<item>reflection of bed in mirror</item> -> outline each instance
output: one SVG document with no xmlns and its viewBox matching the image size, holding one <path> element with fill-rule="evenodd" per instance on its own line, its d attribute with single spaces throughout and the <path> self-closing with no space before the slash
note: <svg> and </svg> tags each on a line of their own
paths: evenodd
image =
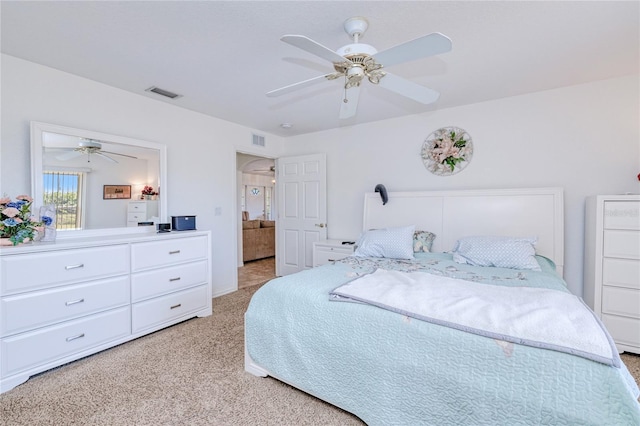
<svg viewBox="0 0 640 426">
<path fill-rule="evenodd" d="M 375 243 L 387 250 L 396 250 L 383 229 L 409 225 L 436 235 L 430 252 L 417 252 L 409 242 L 410 257 L 367 255 L 363 257 L 352 256 L 322 266 L 272 280 L 255 292 L 245 316 L 245 370 L 257 376 L 269 375 L 357 415 L 368 424 L 485 424 L 502 425 L 525 424 L 640 424 L 637 385 L 620 360 L 615 347 L 597 319 L 578 298 L 570 294 L 561 278 L 564 262 L 563 195 L 560 188 L 389 193 L 389 202 L 383 206 L 378 193 L 365 194 L 363 230 L 377 230 L 386 236 Z M 380 288 L 403 302 L 431 300 L 427 297 L 401 297 L 395 290 L 408 288 L 408 281 L 427 275 L 438 277 L 436 287 L 447 304 L 452 288 L 472 288 L 473 296 L 446 305 L 451 311 L 461 305 L 473 313 L 470 324 L 477 325 L 482 310 L 492 315 L 497 313 L 493 305 L 482 305 L 482 295 L 496 291 L 511 297 L 496 300 L 511 301 L 515 294 L 540 305 L 538 329 L 554 332 L 559 322 L 549 320 L 551 299 L 570 300 L 593 325 L 593 335 L 582 328 L 567 334 L 551 333 L 567 347 L 551 346 L 505 334 L 481 335 L 428 317 L 408 314 L 385 299 L 367 299 Z M 537 237 L 534 259 L 531 243 L 529 257 L 541 270 L 468 265 L 455 262 L 450 252 L 461 238 L 481 235 L 521 237 Z M 608 358 L 588 358 L 568 344 L 570 340 L 596 337 Z M 405 281 L 377 281 L 371 278 L 379 272 L 402 276 Z M 351 294 L 360 282 L 360 296 L 341 301 L 329 294 Z M 569 304 L 556 304 L 555 318 L 566 319 Z M 521 305 L 503 303 L 508 310 Z M 496 321 L 510 327 L 513 321 Z"/>
<path fill-rule="evenodd" d="M 153 216 L 162 219 L 166 217 L 166 147 L 162 144 L 98 132 L 36 122 L 31 122 L 32 164 L 32 190 L 36 206 L 54 203 L 59 205 L 58 229 L 79 231 L 124 228 L 130 225 L 130 202 L 141 200 L 143 187 L 149 186 L 159 193 L 153 203 L 156 207 Z M 104 189 L 120 186 L 131 186 L 130 196 L 116 197 L 104 197 Z"/>
</svg>

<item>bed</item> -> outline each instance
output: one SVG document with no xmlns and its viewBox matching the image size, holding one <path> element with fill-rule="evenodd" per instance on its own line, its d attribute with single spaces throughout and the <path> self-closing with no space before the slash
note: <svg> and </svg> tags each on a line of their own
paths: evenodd
<svg viewBox="0 0 640 426">
<path fill-rule="evenodd" d="M 245 315 L 245 370 L 257 376 L 271 376 L 354 414 L 370 425 L 439 425 L 594 424 L 639 425 L 638 386 L 618 357 L 610 338 L 611 363 L 581 355 L 581 351 L 559 351 L 552 347 L 534 347 L 524 339 L 520 343 L 445 325 L 402 310 L 388 310 L 359 299 L 335 300 L 345 295 L 341 290 L 370 278 L 378 272 L 435 276 L 482 289 L 542 291 L 577 299 L 569 293 L 562 278 L 563 260 L 563 193 L 557 188 L 534 189 L 412 192 L 388 193 L 389 202 L 383 205 L 377 192 L 365 194 L 363 224 L 364 235 L 374 235 L 373 230 L 395 229 L 411 224 L 415 229 L 435 233 L 429 252 L 414 253 L 412 260 L 373 256 L 352 256 L 333 263 L 270 281 L 255 293 Z M 494 236 L 498 238 L 536 238 L 534 259 L 540 270 L 468 265 L 453 259 L 463 251 L 450 252 L 469 236 Z M 359 241 L 365 248 L 367 239 Z"/>
</svg>

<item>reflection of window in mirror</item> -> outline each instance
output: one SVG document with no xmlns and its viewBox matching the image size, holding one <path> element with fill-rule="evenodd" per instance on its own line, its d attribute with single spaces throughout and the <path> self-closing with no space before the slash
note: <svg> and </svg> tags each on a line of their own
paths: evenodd
<svg viewBox="0 0 640 426">
<path fill-rule="evenodd" d="M 103 190 L 106 185 L 131 186 L 133 197 L 138 198 L 145 185 L 151 186 L 162 195 L 157 196 L 158 211 L 156 215 L 165 221 L 167 209 L 166 182 L 166 145 L 87 130 L 77 129 L 33 121 L 31 127 L 32 190 L 35 207 L 51 204 L 57 205 L 57 229 L 64 230 L 58 237 L 71 238 L 86 235 L 100 235 L 100 229 L 108 230 L 118 228 L 124 233 L 129 233 L 127 227 L 127 206 L 130 199 L 103 199 Z M 63 179 L 62 171 L 67 175 L 64 179 L 73 178 L 73 183 L 54 182 L 52 178 Z M 45 178 L 51 186 L 48 190 L 49 194 L 45 196 Z"/>
<path fill-rule="evenodd" d="M 56 229 L 83 229 L 84 220 L 83 215 L 82 202 L 84 199 L 84 189 L 85 173 L 81 171 L 65 171 L 45 170 L 43 173 L 43 203 L 47 205 L 51 204 L 55 205 L 56 217 Z"/>
</svg>

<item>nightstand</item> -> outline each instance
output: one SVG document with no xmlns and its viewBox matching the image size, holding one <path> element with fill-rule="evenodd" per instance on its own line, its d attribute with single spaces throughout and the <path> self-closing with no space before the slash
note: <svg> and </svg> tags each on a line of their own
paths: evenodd
<svg viewBox="0 0 640 426">
<path fill-rule="evenodd" d="M 313 243 L 313 267 L 320 266 L 330 262 L 344 258 L 353 254 L 354 250 L 354 245 L 342 244 L 342 240 L 322 240 L 317 242 Z"/>
</svg>

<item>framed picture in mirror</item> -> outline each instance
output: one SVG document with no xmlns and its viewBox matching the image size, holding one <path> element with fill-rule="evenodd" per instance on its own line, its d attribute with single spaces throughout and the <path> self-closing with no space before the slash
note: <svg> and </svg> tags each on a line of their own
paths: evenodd
<svg viewBox="0 0 640 426">
<path fill-rule="evenodd" d="M 103 199 L 131 199 L 131 185 L 103 185 Z"/>
</svg>

